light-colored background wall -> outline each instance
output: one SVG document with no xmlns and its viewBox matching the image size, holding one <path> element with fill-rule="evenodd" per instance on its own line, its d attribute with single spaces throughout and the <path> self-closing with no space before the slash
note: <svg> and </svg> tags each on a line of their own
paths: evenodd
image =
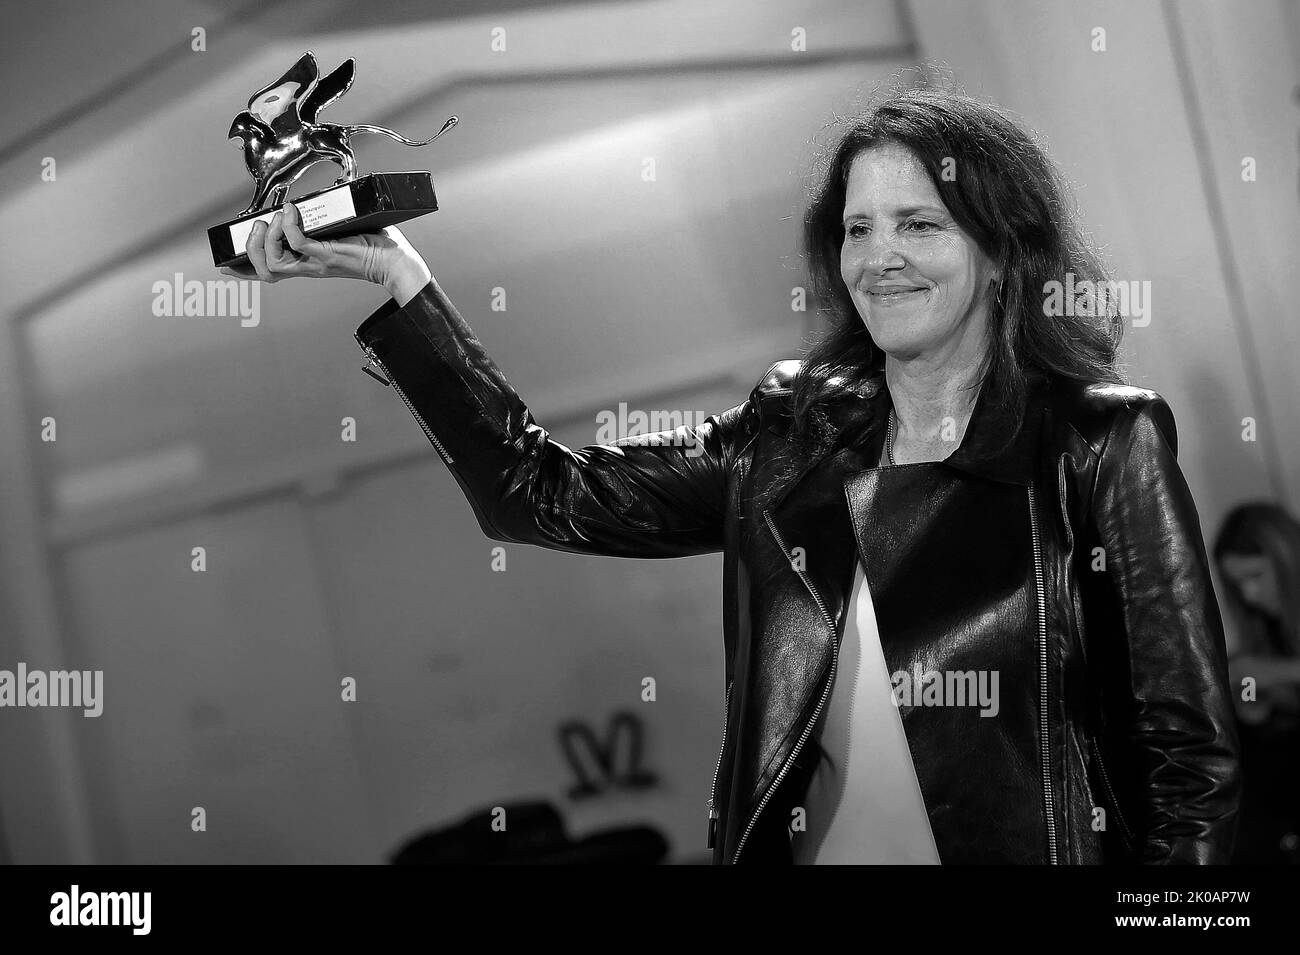
<svg viewBox="0 0 1300 955">
<path fill-rule="evenodd" d="M 0 802 L 5 852 L 16 862 L 380 861 L 410 835 L 510 798 L 554 799 L 577 836 L 609 824 L 649 821 L 665 831 L 677 861 L 699 859 L 721 724 L 720 556 L 654 562 L 586 558 L 512 546 L 501 574 L 455 483 L 395 395 L 363 374 L 352 330 L 385 296 L 360 282 L 296 282 L 261 288 L 261 319 L 154 317 L 153 282 L 214 277 L 204 230 L 241 209 L 252 192 L 239 155 L 221 137 L 249 94 L 311 48 L 324 71 L 355 55 L 357 83 L 324 117 L 335 122 L 380 122 L 424 138 L 455 112 L 462 125 L 423 151 L 358 136 L 363 169 L 433 168 L 442 209 L 404 229 L 542 424 L 570 447 L 593 443 L 602 408 L 721 410 L 742 400 L 771 359 L 795 356 L 814 325 L 790 307 L 791 288 L 803 284 L 797 234 L 814 144 L 825 124 L 898 67 L 927 59 L 946 62 L 971 91 L 997 99 L 1045 135 L 1120 277 L 1153 283 L 1153 321 L 1126 336 L 1130 377 L 1167 395 L 1178 418 L 1182 460 L 1208 535 L 1235 501 L 1272 495 L 1294 504 L 1300 481 L 1296 308 L 1284 292 L 1300 250 L 1296 221 L 1300 19 L 1293 3 L 1137 2 L 697 2 L 594 3 L 62 2 L 16 14 L 6 26 L 0 157 L 0 450 L 0 667 L 103 668 L 107 703 L 98 720 L 59 710 L 0 709 Z M 641 714 L 658 789 L 572 803 L 554 728 L 571 717 L 602 727 L 616 709 Z M 329 184 L 334 170 L 318 166 L 293 194 Z M 190 833 L 191 807 L 208 809 L 208 832 Z M 339 701 L 341 677 L 358 679 L 358 702 Z M 657 678 L 658 702 L 639 702 L 642 677 Z M 57 443 L 38 440 L 43 416 L 58 420 Z M 193 546 L 207 548 L 208 572 L 190 572 Z M 1258 181 L 1241 182 L 1241 157 L 1256 158 Z M 357 419 L 358 441 L 339 440 L 342 417 Z M 1259 441 L 1242 442 L 1242 418 L 1258 420 Z M 192 28 L 207 29 L 207 52 L 190 51 Z M 492 52 L 493 27 L 506 29 L 506 52 Z M 793 29 L 806 30 L 807 52 L 791 51 Z M 57 180 L 41 181 L 44 157 L 56 159 Z M 507 310 L 491 310 L 493 289 L 506 289 Z M 1106 52 L 1092 50 L 1094 27 L 1106 29 Z"/>
</svg>

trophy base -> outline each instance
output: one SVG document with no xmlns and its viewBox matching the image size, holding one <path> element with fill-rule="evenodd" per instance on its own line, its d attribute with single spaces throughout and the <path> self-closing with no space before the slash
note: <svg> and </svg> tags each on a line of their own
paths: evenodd
<svg viewBox="0 0 1300 955">
<path fill-rule="evenodd" d="M 370 173 L 343 184 L 332 186 L 298 198 L 289 199 L 299 211 L 305 235 L 315 239 L 334 238 L 374 231 L 438 210 L 431 172 L 424 171 Z M 214 263 L 218 268 L 244 266 L 249 262 L 245 247 L 254 223 L 259 220 L 269 221 L 280 208 L 274 208 L 248 214 L 207 229 Z"/>
</svg>

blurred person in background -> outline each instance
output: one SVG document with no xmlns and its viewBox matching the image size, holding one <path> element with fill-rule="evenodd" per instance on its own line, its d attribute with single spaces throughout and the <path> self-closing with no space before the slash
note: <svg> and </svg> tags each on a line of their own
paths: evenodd
<svg viewBox="0 0 1300 955">
<path fill-rule="evenodd" d="M 1237 506 L 1226 517 L 1215 541 L 1214 556 L 1225 586 L 1225 598 L 1231 629 L 1229 664 L 1241 740 L 1244 788 L 1240 828 L 1234 862 L 1245 864 L 1300 864 L 1300 524 L 1276 503 L 1251 503 Z M 1253 681 L 1252 692 L 1248 691 L 1246 681 Z"/>
</svg>

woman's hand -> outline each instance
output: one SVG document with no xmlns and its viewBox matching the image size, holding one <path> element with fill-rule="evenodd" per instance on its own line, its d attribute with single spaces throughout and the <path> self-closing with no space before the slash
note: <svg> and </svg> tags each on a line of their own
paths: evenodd
<svg viewBox="0 0 1300 955">
<path fill-rule="evenodd" d="M 335 239 L 317 240 L 306 237 L 302 231 L 298 212 L 291 202 L 286 202 L 267 225 L 264 221 L 255 222 L 246 247 L 250 265 L 239 269 L 224 267 L 219 271 L 233 277 L 273 283 L 293 276 L 347 278 L 358 279 L 385 287 L 401 306 L 405 304 L 432 278 L 429 269 L 420 255 L 396 227 L 390 226 L 381 231 Z"/>
</svg>

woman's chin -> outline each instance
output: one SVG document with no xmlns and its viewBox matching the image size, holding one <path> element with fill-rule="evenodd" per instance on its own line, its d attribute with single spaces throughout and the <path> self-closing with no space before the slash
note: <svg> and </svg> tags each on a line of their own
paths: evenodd
<svg viewBox="0 0 1300 955">
<path fill-rule="evenodd" d="M 896 334 L 891 334 L 885 329 L 879 326 L 873 327 L 868 324 L 868 329 L 876 346 L 888 356 L 896 361 L 906 361 L 920 356 L 925 351 L 924 344 L 911 337 L 903 337 Z"/>
</svg>

